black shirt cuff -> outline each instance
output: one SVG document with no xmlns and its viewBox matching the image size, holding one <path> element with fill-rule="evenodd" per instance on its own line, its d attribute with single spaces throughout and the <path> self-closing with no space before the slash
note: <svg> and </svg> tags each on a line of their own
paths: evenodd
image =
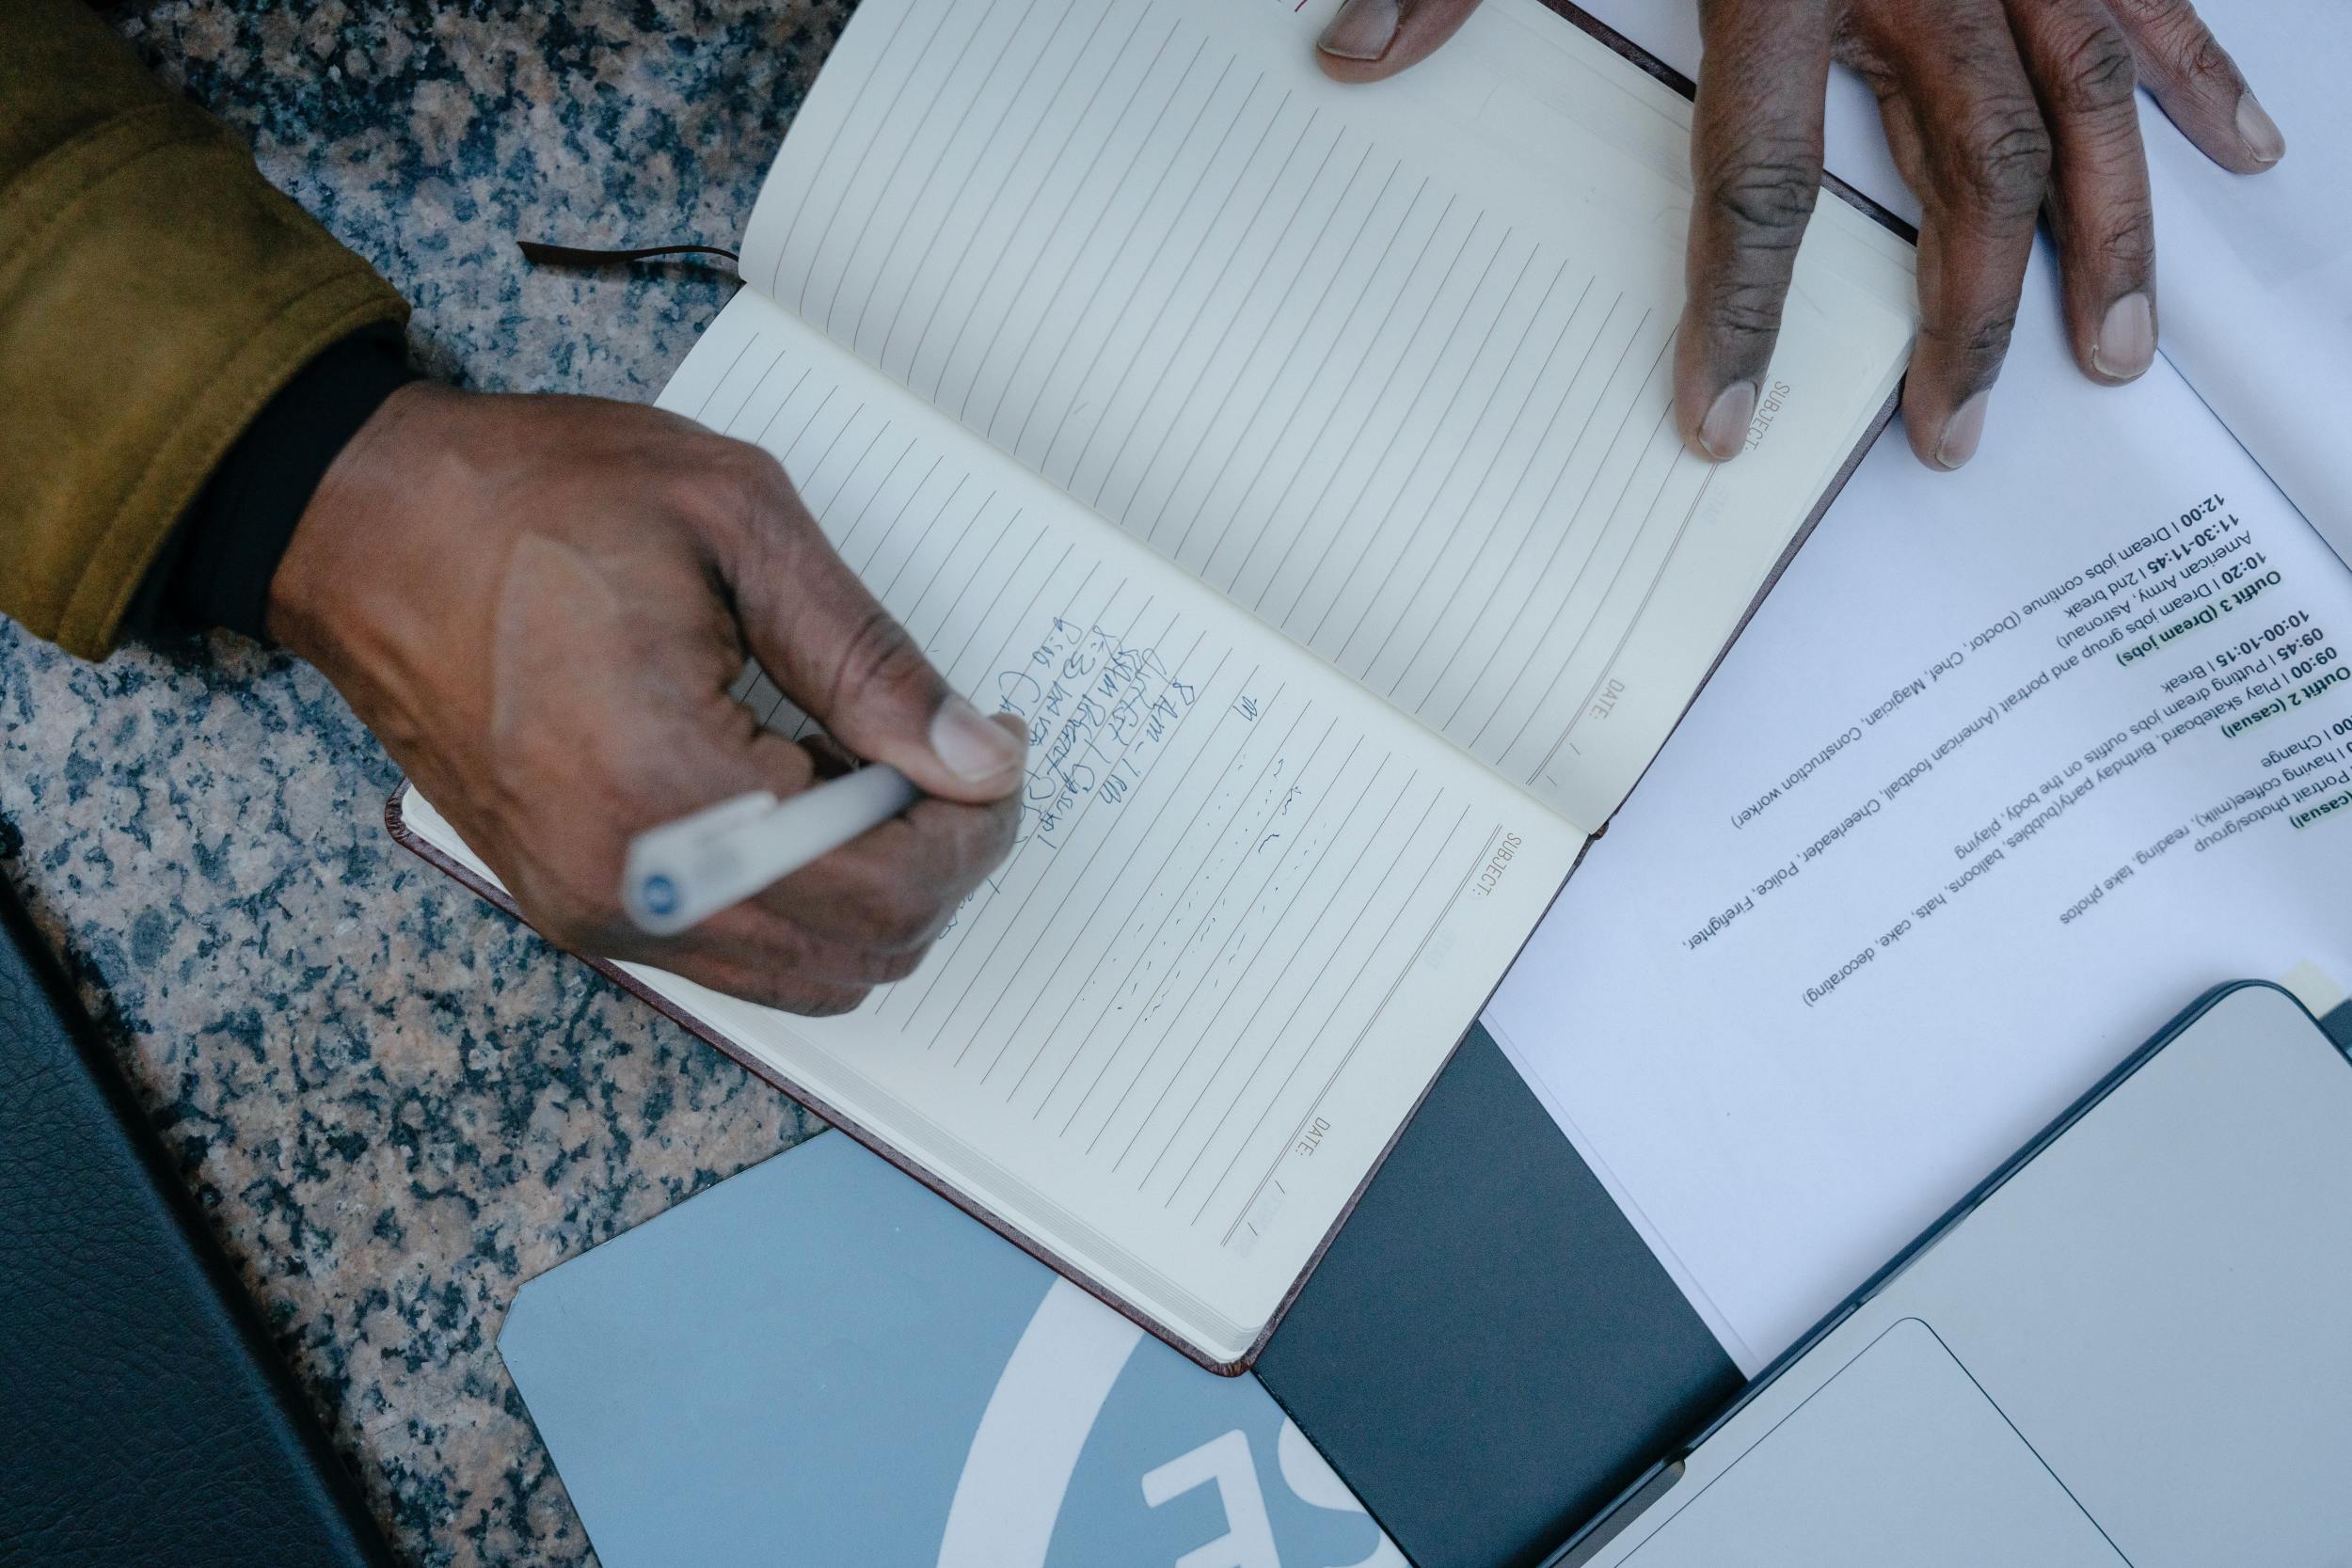
<svg viewBox="0 0 2352 1568">
<path fill-rule="evenodd" d="M 363 328 L 321 353 L 267 404 L 213 472 L 144 581 L 132 619 L 150 632 L 187 631 L 220 626 L 258 639 L 263 638 L 270 583 L 304 510 L 335 456 L 394 390 L 420 376 L 406 365 L 405 333 L 396 324 L 385 323 Z"/>
</svg>

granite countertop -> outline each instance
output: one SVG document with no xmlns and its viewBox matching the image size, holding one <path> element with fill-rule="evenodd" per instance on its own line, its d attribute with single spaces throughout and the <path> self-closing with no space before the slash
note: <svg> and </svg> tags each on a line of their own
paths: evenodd
<svg viewBox="0 0 2352 1568">
<path fill-rule="evenodd" d="M 417 1564 L 590 1563 L 594 1555 L 494 1347 L 516 1285 L 818 1130 L 809 1114 L 392 845 L 381 815 L 397 772 L 320 675 L 285 656 L 224 635 L 192 650 L 126 650 L 99 667 L 72 661 L 0 619 L 0 864 L 64 958 L 394 1542 Z M 650 399 L 735 286 L 731 276 L 681 265 L 607 275 L 529 270 L 515 254 L 517 236 L 598 246 L 689 240 L 732 245 L 784 129 L 850 8 L 839 0 L 481 0 L 458 7 L 165 0 L 112 12 L 144 58 L 253 143 L 263 170 L 409 295 L 420 362 L 465 385 Z"/>
</svg>

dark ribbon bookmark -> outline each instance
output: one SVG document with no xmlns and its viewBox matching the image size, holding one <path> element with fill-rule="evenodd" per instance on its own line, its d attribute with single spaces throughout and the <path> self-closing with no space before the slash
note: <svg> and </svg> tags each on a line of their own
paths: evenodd
<svg viewBox="0 0 2352 1568">
<path fill-rule="evenodd" d="M 698 245 L 674 245 L 630 249 L 599 249 L 553 245 L 526 240 L 516 242 L 525 260 L 532 263 L 586 268 L 606 268 L 629 264 L 643 261 L 673 257 L 704 256 L 738 260 L 738 253 L 727 248 Z"/>
</svg>

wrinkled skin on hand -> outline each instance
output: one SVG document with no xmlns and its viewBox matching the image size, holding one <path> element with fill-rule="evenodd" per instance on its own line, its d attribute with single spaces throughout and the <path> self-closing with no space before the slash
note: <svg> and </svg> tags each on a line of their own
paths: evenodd
<svg viewBox="0 0 2352 1568">
<path fill-rule="evenodd" d="M 1025 746 L 1017 724 L 984 718 L 947 689 L 911 640 L 834 553 L 778 465 L 762 451 L 658 410 L 596 399 L 473 394 L 417 383 L 394 394 L 335 461 L 305 513 L 271 586 L 270 633 L 322 668 L 410 777 L 498 875 L 535 927 L 580 953 L 645 962 L 747 1000 L 817 1015 L 853 1008 L 874 985 L 903 977 L 1013 838 Z M 788 797 L 839 768 L 841 753 L 763 732 L 727 692 L 749 657 L 854 754 L 898 766 L 927 795 L 900 816 L 677 938 L 651 939 L 627 922 L 618 898 L 628 841 L 640 831 L 755 788 Z"/>
<path fill-rule="evenodd" d="M 2135 87 L 2145 82 L 2169 118 L 2217 165 L 2244 175 L 2261 172 L 2284 156 L 2284 138 L 2187 0 L 1698 0 L 1705 48 L 1693 131 L 1694 203 L 1675 380 L 1678 425 L 1692 451 L 1724 460 L 1740 451 L 1779 330 L 1798 245 L 1816 203 L 1821 176 L 1824 95 L 1832 59 L 1852 65 L 1875 90 L 1895 161 L 1924 210 L 1918 265 L 1923 325 L 1904 392 L 1905 423 L 1915 452 L 1932 467 L 1959 467 L 1976 453 L 2013 325 L 2039 215 L 2046 212 L 2058 243 L 2070 346 L 2085 373 L 2106 385 L 2132 381 L 2153 365 L 2157 344 L 2154 230 Z M 1460 27 L 1479 0 L 1347 0 L 1323 36 L 1318 56 L 1328 74 L 1353 82 L 1387 76 L 1430 55 Z"/>
</svg>

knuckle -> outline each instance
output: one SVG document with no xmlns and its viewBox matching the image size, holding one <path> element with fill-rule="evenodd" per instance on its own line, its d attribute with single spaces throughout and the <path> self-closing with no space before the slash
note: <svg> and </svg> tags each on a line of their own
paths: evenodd
<svg viewBox="0 0 2352 1568">
<path fill-rule="evenodd" d="M 1735 278 L 1718 281 L 1708 291 L 1706 320 L 1719 337 L 1736 346 L 1775 338 L 1781 326 L 1786 295 L 1778 285 Z"/>
<path fill-rule="evenodd" d="M 779 459 L 760 447 L 729 437 L 710 436 L 681 467 L 678 477 L 684 509 L 739 547 L 755 553 L 775 543 L 778 524 L 797 518 L 799 513 L 792 485 Z"/>
<path fill-rule="evenodd" d="M 1818 200 L 1821 170 L 1820 156 L 1809 145 L 1777 140 L 1759 145 L 1747 144 L 1707 182 L 1707 198 L 1711 207 L 1733 225 L 1743 247 L 1787 250 L 1796 247 Z"/>
<path fill-rule="evenodd" d="M 1001 864 L 1011 853 L 1017 842 L 1025 808 L 1020 797 L 1016 795 L 993 804 L 988 809 L 986 829 L 978 839 L 972 860 L 963 868 L 968 876 L 980 876 Z"/>
<path fill-rule="evenodd" d="M 1023 810 L 1019 795 L 982 804 L 955 806 L 943 809 L 930 826 L 935 835 L 936 859 L 945 879 L 961 883 L 977 879 L 997 864 L 1011 848 Z"/>
<path fill-rule="evenodd" d="M 961 892 L 975 887 L 1007 860 L 1014 846 L 1021 818 L 1021 805 L 1017 799 L 984 805 L 961 807 L 937 856 L 940 885 Z"/>
<path fill-rule="evenodd" d="M 598 923 L 570 910 L 525 903 L 518 900 L 518 906 L 526 922 L 548 942 L 561 950 L 580 957 L 600 957 L 605 943 L 600 940 L 603 934 Z"/>
<path fill-rule="evenodd" d="M 942 913 L 939 900 L 927 891 L 910 888 L 888 896 L 876 913 L 876 934 L 879 941 L 893 954 L 926 944 Z"/>
<path fill-rule="evenodd" d="M 745 442 L 713 435 L 703 437 L 678 472 L 682 482 L 705 505 L 740 513 L 786 481 L 781 464 L 763 449 Z"/>
<path fill-rule="evenodd" d="M 926 943 L 942 915 L 942 883 L 928 857 L 897 858 L 888 866 L 878 866 L 848 887 L 823 911 L 816 911 L 832 940 L 863 953 L 896 953 Z"/>
<path fill-rule="evenodd" d="M 2143 205 L 2113 222 L 2092 237 L 2092 243 L 2100 261 L 2115 272 L 2137 277 L 2153 272 L 2155 261 L 2155 243 L 2152 214 Z"/>
<path fill-rule="evenodd" d="M 2212 33 L 2201 24 L 2192 23 L 2186 29 L 2189 35 L 2178 47 L 2182 74 L 2194 81 L 2216 86 L 2234 86 L 2238 75 L 2233 61 Z"/>
<path fill-rule="evenodd" d="M 2062 48 L 2055 67 L 2055 80 L 2047 85 L 2056 111 L 2078 117 L 2106 117 L 2133 107 L 2137 84 L 2136 64 L 2129 44 L 2116 28 L 2104 23 L 2085 29 Z"/>
<path fill-rule="evenodd" d="M 922 941 L 934 911 L 930 892 L 894 884 L 902 879 L 930 884 L 925 867 L 896 858 L 890 863 L 857 867 L 834 874 L 820 892 L 813 888 L 795 889 L 789 906 L 771 905 L 802 933 L 810 956 L 821 961 L 849 959 L 855 968 L 875 953 L 894 952 Z"/>
<path fill-rule="evenodd" d="M 784 1009 L 804 1017 L 820 1018 L 840 1016 L 853 1011 L 866 1000 L 870 987 L 806 987 L 791 1000 L 779 1004 Z"/>
<path fill-rule="evenodd" d="M 925 942 L 914 946 L 875 956 L 869 967 L 871 976 L 876 983 L 894 984 L 908 978 L 917 970 L 930 952 L 930 942 Z"/>
<path fill-rule="evenodd" d="M 2051 136 L 2031 99 L 2001 100 L 1985 105 L 1960 131 L 1956 174 L 1960 198 L 1978 215 L 2002 221 L 2031 220 L 2038 212 L 2049 181 L 2053 153 Z"/>
<path fill-rule="evenodd" d="M 891 613 L 876 603 L 866 610 L 839 653 L 825 711 L 833 714 L 852 713 L 923 678 L 928 669 L 921 651 Z"/>
<path fill-rule="evenodd" d="M 618 950 L 624 919 L 617 899 L 600 900 L 573 888 L 543 882 L 516 891 L 516 904 L 530 926 L 556 946 L 569 953 L 585 957 L 612 957 Z"/>
<path fill-rule="evenodd" d="M 2107 0 L 2110 11 L 2139 43 L 2153 69 L 2167 70 L 2191 80 L 2235 84 L 2236 71 L 2230 55 L 2186 0 Z"/>
<path fill-rule="evenodd" d="M 796 964 L 771 961 L 677 966 L 690 979 L 760 1006 L 805 1016 L 834 1016 L 854 1009 L 865 998 L 868 987 L 863 982 L 822 977 L 803 972 Z"/>
<path fill-rule="evenodd" d="M 787 1010 L 800 990 L 789 971 L 778 972 L 768 966 L 731 961 L 701 947 L 675 943 L 651 959 L 669 972 L 707 989 L 759 1006 Z"/>
<path fill-rule="evenodd" d="M 754 1005 L 789 1012 L 803 1012 L 804 1000 L 808 993 L 805 987 L 788 978 L 757 977 L 739 980 L 728 974 L 703 976 L 689 973 L 687 977 L 716 990 L 736 995 Z"/>
<path fill-rule="evenodd" d="M 1986 317 L 1971 325 L 1957 344 L 1961 356 L 1969 364 L 1977 368 L 1982 379 L 1988 380 L 2005 357 L 2012 336 L 2016 319 L 2015 310 L 2011 309 Z"/>
<path fill-rule="evenodd" d="M 746 491 L 764 498 L 790 485 L 781 461 L 761 446 L 729 437 L 716 439 L 713 451 L 708 460 L 715 475 Z"/>
</svg>

